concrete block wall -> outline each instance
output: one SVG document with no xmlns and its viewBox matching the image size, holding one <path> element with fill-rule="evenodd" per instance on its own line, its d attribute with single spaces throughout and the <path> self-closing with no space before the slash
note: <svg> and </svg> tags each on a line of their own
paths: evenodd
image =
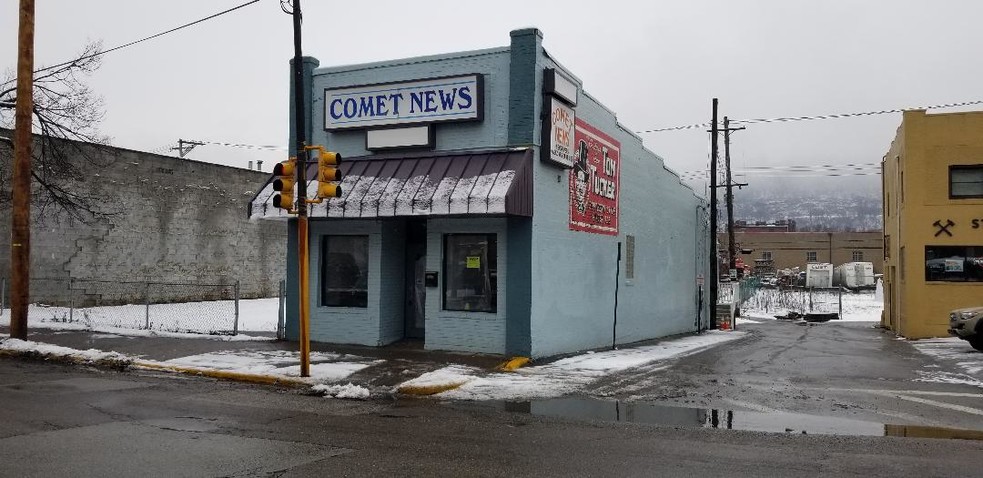
<svg viewBox="0 0 983 478">
<path fill-rule="evenodd" d="M 438 288 L 427 288 L 425 347 L 432 350 L 464 351 L 495 354 L 506 354 L 506 305 L 508 301 L 508 273 L 506 266 L 508 259 L 507 223 L 505 218 L 430 218 L 427 227 L 427 271 L 439 271 Z M 496 234 L 497 246 L 497 285 L 498 291 L 496 313 L 443 310 L 444 258 L 444 235 L 453 233 Z"/>
<path fill-rule="evenodd" d="M 35 206 L 32 222 L 32 277 L 45 277 L 104 280 L 226 284 L 241 280 L 241 297 L 268 297 L 277 295 L 279 281 L 284 278 L 285 223 L 268 221 L 252 223 L 247 221 L 245 211 L 247 202 L 269 177 L 267 173 L 130 150 L 73 142 L 98 164 L 79 164 L 86 175 L 64 185 L 74 193 L 94 198 L 97 209 L 107 215 L 87 223 L 49 206 L 43 211 Z M 10 206 L 0 209 L 0 248 L 9 247 Z M 9 276 L 9 256 L 0 256 L 0 275 Z M 42 285 L 31 290 L 35 300 L 43 300 L 46 291 Z M 9 148 L 0 147 L 0 155 L 11 154 Z"/>
</svg>

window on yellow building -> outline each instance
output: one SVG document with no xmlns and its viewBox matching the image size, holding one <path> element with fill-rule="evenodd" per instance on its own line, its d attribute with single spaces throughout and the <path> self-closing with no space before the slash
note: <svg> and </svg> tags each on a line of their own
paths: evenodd
<svg viewBox="0 0 983 478">
<path fill-rule="evenodd" d="M 852 261 L 855 262 L 860 262 L 864 260 L 864 256 L 863 251 L 853 251 L 852 254 Z"/>
<path fill-rule="evenodd" d="M 807 262 L 817 262 L 817 252 L 815 251 L 809 251 L 806 253 L 807 257 L 806 258 Z"/>
<path fill-rule="evenodd" d="M 983 282 L 983 246 L 925 246 L 925 253 L 926 261 L 925 276 L 927 281 Z"/>
<path fill-rule="evenodd" d="M 950 192 L 950 198 L 983 198 L 983 165 L 960 165 L 958 166 L 950 166 L 949 170 Z"/>
</svg>

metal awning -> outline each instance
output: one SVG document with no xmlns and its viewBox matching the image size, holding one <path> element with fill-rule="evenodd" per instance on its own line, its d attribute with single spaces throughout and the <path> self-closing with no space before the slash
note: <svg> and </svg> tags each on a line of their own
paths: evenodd
<svg viewBox="0 0 983 478">
<path fill-rule="evenodd" d="M 343 196 L 308 205 L 309 217 L 366 218 L 407 216 L 504 215 L 532 216 L 532 149 L 511 149 L 502 151 L 464 152 L 419 155 L 371 156 L 345 159 L 340 166 L 343 176 L 341 187 Z M 250 203 L 248 214 L 251 219 L 286 219 L 293 216 L 273 205 L 272 176 Z M 307 178 L 316 178 L 316 165 L 308 165 Z M 308 193 L 311 198 L 316 191 L 316 182 L 309 181 Z"/>
</svg>

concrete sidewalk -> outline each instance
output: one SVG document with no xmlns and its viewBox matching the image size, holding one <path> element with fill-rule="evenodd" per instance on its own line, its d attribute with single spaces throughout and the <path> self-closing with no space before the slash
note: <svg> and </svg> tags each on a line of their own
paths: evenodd
<svg viewBox="0 0 983 478">
<path fill-rule="evenodd" d="M 422 340 L 409 340 L 382 347 L 311 343 L 312 380 L 300 382 L 298 344 L 294 342 L 270 340 L 263 341 L 223 340 L 219 337 L 191 336 L 185 338 L 117 335 L 105 332 L 65 330 L 32 329 L 27 337 L 30 341 L 81 350 L 95 349 L 106 352 L 115 352 L 140 359 L 137 363 L 150 362 L 146 368 L 172 369 L 184 373 L 193 373 L 197 369 L 223 371 L 227 374 L 201 374 L 225 378 L 274 383 L 289 383 L 295 379 L 300 383 L 310 384 L 342 381 L 364 387 L 374 392 L 390 390 L 401 382 L 450 365 L 459 365 L 491 370 L 507 359 L 500 356 L 430 351 L 424 350 Z M 319 369 L 339 368 L 353 371 L 343 376 L 331 372 L 318 374 Z M 248 375 L 278 377 L 287 379 L 277 381 L 249 379 Z M 0 333 L 9 334 L 8 327 L 0 327 Z"/>
</svg>

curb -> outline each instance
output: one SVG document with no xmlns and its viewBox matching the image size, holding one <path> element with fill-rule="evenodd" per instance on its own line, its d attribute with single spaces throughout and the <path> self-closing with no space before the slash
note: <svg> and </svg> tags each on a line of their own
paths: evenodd
<svg viewBox="0 0 983 478">
<path fill-rule="evenodd" d="M 507 361 L 495 367 L 496 370 L 509 372 L 513 372 L 519 368 L 529 364 L 532 360 L 528 357 L 520 356 L 518 357 L 514 357 Z"/>
<path fill-rule="evenodd" d="M 396 392 L 408 395 L 427 396 L 433 395 L 458 388 L 468 382 L 464 381 L 455 383 L 432 385 L 410 385 L 399 387 Z"/>
<path fill-rule="evenodd" d="M 165 371 L 189 375 L 251 383 L 271 385 L 280 385 L 296 387 L 309 387 L 314 384 L 304 380 L 272 375 L 241 373 L 223 370 L 167 365 L 155 362 L 151 362 L 136 360 L 131 363 L 132 367 L 154 370 Z"/>
</svg>

